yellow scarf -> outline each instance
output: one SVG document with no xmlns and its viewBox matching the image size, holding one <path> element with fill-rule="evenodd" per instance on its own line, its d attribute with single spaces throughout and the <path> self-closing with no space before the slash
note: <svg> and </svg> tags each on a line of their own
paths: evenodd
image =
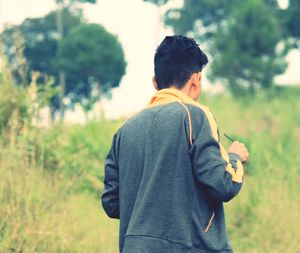
<svg viewBox="0 0 300 253">
<path fill-rule="evenodd" d="M 198 103 L 181 91 L 174 88 L 167 88 L 159 91 L 153 96 L 148 105 L 148 107 L 150 107 L 158 105 L 165 104 L 173 102 L 179 102 L 196 105 L 197 106 L 203 108 L 201 109 L 209 110 L 209 108 Z"/>
</svg>

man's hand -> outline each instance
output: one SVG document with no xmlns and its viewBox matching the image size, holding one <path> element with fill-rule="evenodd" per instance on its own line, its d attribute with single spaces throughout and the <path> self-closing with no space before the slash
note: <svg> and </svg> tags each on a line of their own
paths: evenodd
<svg viewBox="0 0 300 253">
<path fill-rule="evenodd" d="M 249 153 L 247 149 L 243 143 L 236 141 L 234 141 L 230 147 L 229 146 L 228 153 L 234 153 L 240 156 L 242 162 L 247 162 L 249 157 Z"/>
</svg>

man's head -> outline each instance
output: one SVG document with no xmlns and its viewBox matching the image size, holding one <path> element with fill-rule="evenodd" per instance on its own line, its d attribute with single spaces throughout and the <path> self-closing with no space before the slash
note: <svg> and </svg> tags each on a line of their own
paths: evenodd
<svg viewBox="0 0 300 253">
<path fill-rule="evenodd" d="M 182 90 L 195 100 L 199 97 L 201 90 L 201 72 L 202 70 L 208 62 L 207 56 L 201 50 L 195 40 L 183 36 L 177 35 L 175 36 L 167 36 L 157 48 L 154 60 L 155 70 L 155 76 L 153 80 L 155 88 L 159 90 L 172 87 Z"/>
</svg>

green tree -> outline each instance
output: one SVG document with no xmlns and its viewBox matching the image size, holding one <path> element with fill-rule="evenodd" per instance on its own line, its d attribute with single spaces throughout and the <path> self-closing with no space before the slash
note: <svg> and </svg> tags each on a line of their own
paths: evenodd
<svg viewBox="0 0 300 253">
<path fill-rule="evenodd" d="M 59 67 L 66 73 L 66 94 L 68 94 L 73 103 L 79 102 L 84 106 L 90 108 L 91 101 L 96 102 L 100 95 L 107 92 L 112 88 L 119 86 L 121 79 L 125 72 L 126 64 L 124 57 L 124 53 L 121 45 L 115 36 L 106 31 L 104 27 L 96 24 L 83 24 L 72 30 L 69 35 L 62 40 L 59 47 L 58 62 Z"/>
<path fill-rule="evenodd" d="M 185 0 L 182 9 L 172 9 L 167 12 L 165 19 L 166 25 L 173 26 L 175 33 L 184 34 L 189 34 L 201 41 L 206 41 L 211 38 L 219 31 L 226 21 L 232 8 L 239 0 L 229 0 L 225 1 L 211 0 L 205 0 L 201 1 L 201 5 L 198 1 L 192 0 Z"/>
<path fill-rule="evenodd" d="M 184 3 L 182 8 L 177 8 L 168 10 L 165 15 L 165 24 L 172 27 L 176 34 L 189 34 L 194 37 L 201 41 L 207 42 L 207 40 L 213 38 L 215 35 L 217 33 L 225 27 L 228 20 L 231 19 L 231 11 L 242 1 L 236 0 L 229 0 L 225 1 L 213 0 L 184 0 L 183 3 Z M 277 0 L 264 0 L 265 4 L 269 6 L 273 10 L 278 9 L 278 5 Z M 152 2 L 156 5 L 157 0 L 144 0 Z"/>
<path fill-rule="evenodd" d="M 246 0 L 241 3 L 237 4 L 233 10 L 231 16 L 226 25 L 226 29 L 222 32 L 216 34 L 214 46 L 214 51 L 219 53 L 214 55 L 212 70 L 211 76 L 222 80 L 236 94 L 240 94 L 249 90 L 253 93 L 257 87 L 268 88 L 272 86 L 275 75 L 282 74 L 287 66 L 284 57 L 287 52 L 286 48 L 281 49 L 277 46 L 282 39 L 282 30 L 275 14 L 263 0 Z"/>
<path fill-rule="evenodd" d="M 58 86 L 59 74 L 59 69 L 56 64 L 59 39 L 59 35 L 57 28 L 56 12 L 51 12 L 44 17 L 36 18 L 28 18 L 20 25 L 9 26 L 2 32 L 1 37 L 4 53 L 7 58 L 9 67 L 12 72 L 17 84 L 28 85 L 31 81 L 31 76 L 33 72 L 37 71 L 41 73 L 38 83 L 43 84 L 49 75 L 55 77 L 55 85 Z M 71 29 L 79 25 L 82 21 L 82 17 L 64 8 L 63 13 L 64 19 L 63 28 L 65 35 L 68 35 Z M 20 52 L 20 40 L 23 40 L 24 48 L 21 49 L 26 61 L 27 65 L 25 73 L 20 74 L 23 64 L 22 59 L 24 58 L 19 56 Z M 51 106 L 52 114 L 59 109 L 59 99 L 56 95 L 51 101 Z M 22 76 L 26 77 L 24 82 Z"/>
<path fill-rule="evenodd" d="M 77 5 L 81 3 L 96 3 L 97 0 L 55 0 L 57 5 L 56 16 L 56 23 L 57 31 L 59 35 L 59 39 L 63 39 L 65 35 L 64 28 L 64 9 L 70 10 L 77 11 L 81 12 Z M 60 69 L 58 74 L 60 89 L 61 89 L 59 101 L 60 105 L 60 110 L 61 118 L 62 120 L 64 116 L 65 106 L 63 102 L 65 95 L 66 95 L 65 90 L 65 81 L 66 77 L 64 71 Z"/>
<path fill-rule="evenodd" d="M 289 5 L 287 9 L 282 11 L 282 17 L 284 21 L 284 24 L 286 29 L 287 37 L 293 39 L 293 46 L 297 48 L 300 48 L 300 0 L 289 0 Z"/>
<path fill-rule="evenodd" d="M 57 75 L 57 70 L 55 66 L 55 59 L 58 46 L 58 33 L 56 29 L 56 12 L 51 12 L 42 18 L 28 18 L 20 25 L 8 26 L 1 35 L 4 48 L 4 52 L 8 60 L 9 65 L 12 70 L 16 72 L 20 65 L 20 64 L 16 55 L 18 45 L 16 43 L 15 34 L 21 33 L 24 40 L 25 47 L 23 52 L 28 65 L 27 82 L 28 84 L 30 81 L 30 73 L 34 70 L 50 75 L 55 76 Z M 71 29 L 79 25 L 82 21 L 81 17 L 73 14 L 66 9 L 64 11 L 64 26 L 65 34 L 67 35 Z"/>
<path fill-rule="evenodd" d="M 168 0 L 143 0 L 146 2 L 150 2 L 156 5 L 161 6 L 167 3 L 168 2 L 170 1 Z"/>
<path fill-rule="evenodd" d="M 19 73 L 24 66 L 22 59 L 19 55 L 24 54 L 26 61 L 26 84 L 30 84 L 32 73 L 36 71 L 40 73 L 39 77 L 37 82 L 41 85 L 47 81 L 50 75 L 54 77 L 54 86 L 61 86 L 59 75 L 61 70 L 65 73 L 64 97 L 69 97 L 72 103 L 80 102 L 86 110 L 91 110 L 94 103 L 99 99 L 100 95 L 106 93 L 112 88 L 118 86 L 125 71 L 126 64 L 122 47 L 115 36 L 111 35 L 101 26 L 84 24 L 82 18 L 77 14 L 69 9 L 64 9 L 64 17 L 63 28 L 65 36 L 62 40 L 57 30 L 56 16 L 56 12 L 52 12 L 44 17 L 33 19 L 26 19 L 21 25 L 7 27 L 1 36 L 4 46 L 4 51 L 8 59 L 10 67 L 18 84 L 23 84 L 22 77 Z M 55 96 L 51 101 L 52 117 L 60 108 L 60 96 Z M 16 43 L 14 34 L 21 35 L 21 43 Z M 72 47 L 73 51 L 68 51 L 68 46 Z"/>
<path fill-rule="evenodd" d="M 253 92 L 257 86 L 266 88 L 272 86 L 275 75 L 283 73 L 286 67 L 284 59 L 288 47 L 282 43 L 283 50 L 279 50 L 278 44 L 283 40 L 283 34 L 280 21 L 278 23 L 280 11 L 277 0 L 248 0 L 244 1 L 234 0 L 221 1 L 217 0 L 184 0 L 183 8 L 172 9 L 168 10 L 165 15 L 165 24 L 172 27 L 176 34 L 184 34 L 193 37 L 205 45 L 209 54 L 213 56 L 211 60 L 211 68 L 210 79 L 214 80 L 221 79 L 223 84 L 227 85 L 234 93 L 240 93 L 249 89 Z M 147 0 L 156 4 L 157 1 Z"/>
</svg>

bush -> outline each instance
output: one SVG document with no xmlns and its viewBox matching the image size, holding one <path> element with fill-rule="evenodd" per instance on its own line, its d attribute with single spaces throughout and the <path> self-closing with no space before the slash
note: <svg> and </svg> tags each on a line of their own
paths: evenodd
<svg viewBox="0 0 300 253">
<path fill-rule="evenodd" d="M 18 87 L 14 86 L 12 82 L 9 78 L 9 74 L 2 73 L 2 81 L 0 84 L 0 131 L 2 139 L 5 136 L 9 138 L 13 138 L 13 135 L 18 135 L 24 126 L 26 121 L 28 121 L 30 115 L 29 115 L 28 111 L 27 94 L 26 89 L 22 87 Z"/>
</svg>

